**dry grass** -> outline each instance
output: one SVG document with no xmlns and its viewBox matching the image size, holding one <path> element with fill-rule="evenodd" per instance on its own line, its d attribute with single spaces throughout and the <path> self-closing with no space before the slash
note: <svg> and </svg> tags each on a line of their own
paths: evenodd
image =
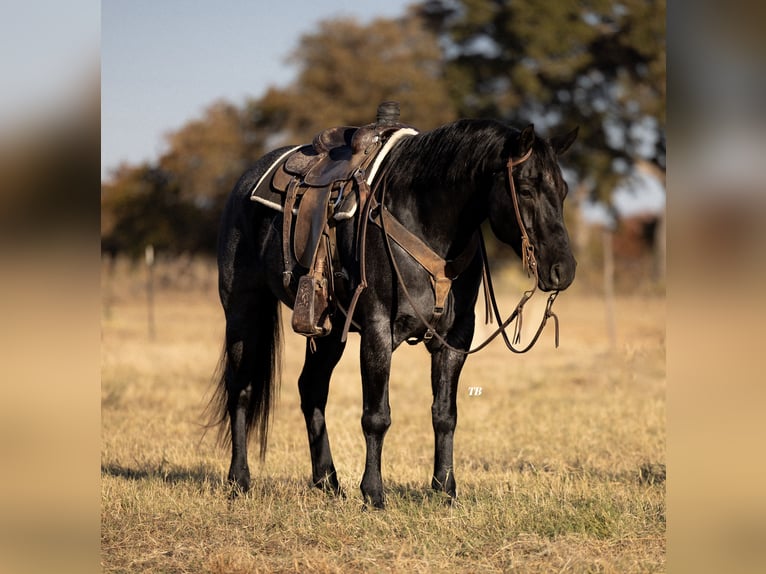
<svg viewBox="0 0 766 574">
<path fill-rule="evenodd" d="M 156 295 L 157 338 L 148 340 L 140 267 L 132 272 L 122 263 L 106 285 L 102 338 L 102 567 L 108 572 L 659 572 L 665 564 L 665 365 L 664 298 L 623 298 L 617 301 L 619 347 L 607 348 L 602 303 L 575 290 L 561 295 L 555 307 L 562 322 L 562 345 L 554 350 L 550 333 L 526 356 L 509 355 L 499 342 L 469 360 L 462 375 L 455 463 L 460 503 L 451 507 L 428 487 L 433 462 L 428 355 L 422 347 L 403 347 L 395 354 L 391 382 L 392 426 L 386 439 L 382 464 L 389 505 L 386 511 L 363 511 L 358 485 L 363 471 L 364 443 L 360 426 L 361 391 L 358 370 L 358 337 L 352 337 L 334 378 L 327 411 L 328 425 L 340 480 L 349 495 L 344 499 L 331 498 L 309 487 L 310 462 L 296 384 L 303 352 L 302 338 L 287 332 L 281 399 L 276 412 L 266 465 L 260 465 L 254 448 L 251 454 L 254 485 L 248 496 L 230 502 L 224 482 L 228 455 L 215 446 L 214 433 L 204 434 L 201 416 L 222 341 L 223 325 L 209 266 L 188 261 L 182 273 L 176 268 L 157 272 L 164 286 Z M 500 303 L 508 309 L 519 291 L 512 276 L 499 291 L 515 295 Z M 468 396 L 468 386 L 481 386 L 481 396 Z"/>
</svg>

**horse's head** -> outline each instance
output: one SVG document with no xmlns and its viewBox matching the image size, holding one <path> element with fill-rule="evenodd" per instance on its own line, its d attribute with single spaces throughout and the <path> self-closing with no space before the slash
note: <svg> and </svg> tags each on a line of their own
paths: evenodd
<svg viewBox="0 0 766 574">
<path fill-rule="evenodd" d="M 576 262 L 571 250 L 568 233 L 564 223 L 563 204 L 568 188 L 562 176 L 557 157 L 565 152 L 577 138 L 577 128 L 565 135 L 546 140 L 535 135 L 533 126 L 529 125 L 519 133 L 515 131 L 507 140 L 504 161 L 511 159 L 516 162 L 528 155 L 527 159 L 516 164 L 511 170 L 505 169 L 496 177 L 490 194 L 489 217 L 493 232 L 502 241 L 512 246 L 517 253 L 522 256 L 522 234 L 518 224 L 512 196 L 515 188 L 521 220 L 533 248 L 537 266 L 538 285 L 543 291 L 564 290 L 571 284 L 575 276 Z M 509 181 L 509 172 L 513 174 L 513 187 Z"/>
</svg>

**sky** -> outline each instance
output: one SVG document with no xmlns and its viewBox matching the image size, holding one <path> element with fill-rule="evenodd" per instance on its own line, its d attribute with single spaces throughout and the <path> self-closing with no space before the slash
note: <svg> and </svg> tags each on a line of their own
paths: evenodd
<svg viewBox="0 0 766 574">
<path fill-rule="evenodd" d="M 101 76 L 102 180 L 123 161 L 133 164 L 157 159 L 164 150 L 164 136 L 203 114 L 204 109 L 217 100 L 224 99 L 238 105 L 250 97 L 259 97 L 271 86 L 286 87 L 297 72 L 286 60 L 297 47 L 301 35 L 313 32 L 320 20 L 351 16 L 364 23 L 378 17 L 398 17 L 413 0 L 333 0 L 329 2 L 314 0 L 290 0 L 279 2 L 251 0 L 105 0 L 101 3 Z"/>
</svg>

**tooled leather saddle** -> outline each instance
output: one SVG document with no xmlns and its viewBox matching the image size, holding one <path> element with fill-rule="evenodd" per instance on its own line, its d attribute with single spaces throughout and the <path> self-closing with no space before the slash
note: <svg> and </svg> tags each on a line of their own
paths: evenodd
<svg viewBox="0 0 766 574">
<path fill-rule="evenodd" d="M 317 134 L 310 145 L 299 146 L 288 151 L 271 166 L 252 190 L 251 199 L 283 212 L 282 252 L 284 265 L 283 283 L 288 291 L 296 294 L 292 322 L 293 330 L 310 338 L 329 334 L 332 326 L 331 317 L 336 307 L 335 278 L 343 276 L 335 246 L 335 227 L 338 222 L 352 217 L 360 205 L 364 205 L 369 195 L 369 187 L 384 149 L 396 132 L 418 133 L 413 129 L 398 122 L 399 108 L 397 102 L 384 102 L 378 108 L 377 122 L 360 127 L 344 126 L 328 128 Z"/>
</svg>

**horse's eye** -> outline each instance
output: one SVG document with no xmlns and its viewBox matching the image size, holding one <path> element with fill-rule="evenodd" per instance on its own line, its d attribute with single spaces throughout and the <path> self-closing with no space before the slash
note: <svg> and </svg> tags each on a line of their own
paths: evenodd
<svg viewBox="0 0 766 574">
<path fill-rule="evenodd" d="M 523 197 L 528 198 L 532 197 L 534 192 L 534 188 L 530 185 L 526 184 L 523 184 L 519 186 L 519 195 Z"/>
</svg>

